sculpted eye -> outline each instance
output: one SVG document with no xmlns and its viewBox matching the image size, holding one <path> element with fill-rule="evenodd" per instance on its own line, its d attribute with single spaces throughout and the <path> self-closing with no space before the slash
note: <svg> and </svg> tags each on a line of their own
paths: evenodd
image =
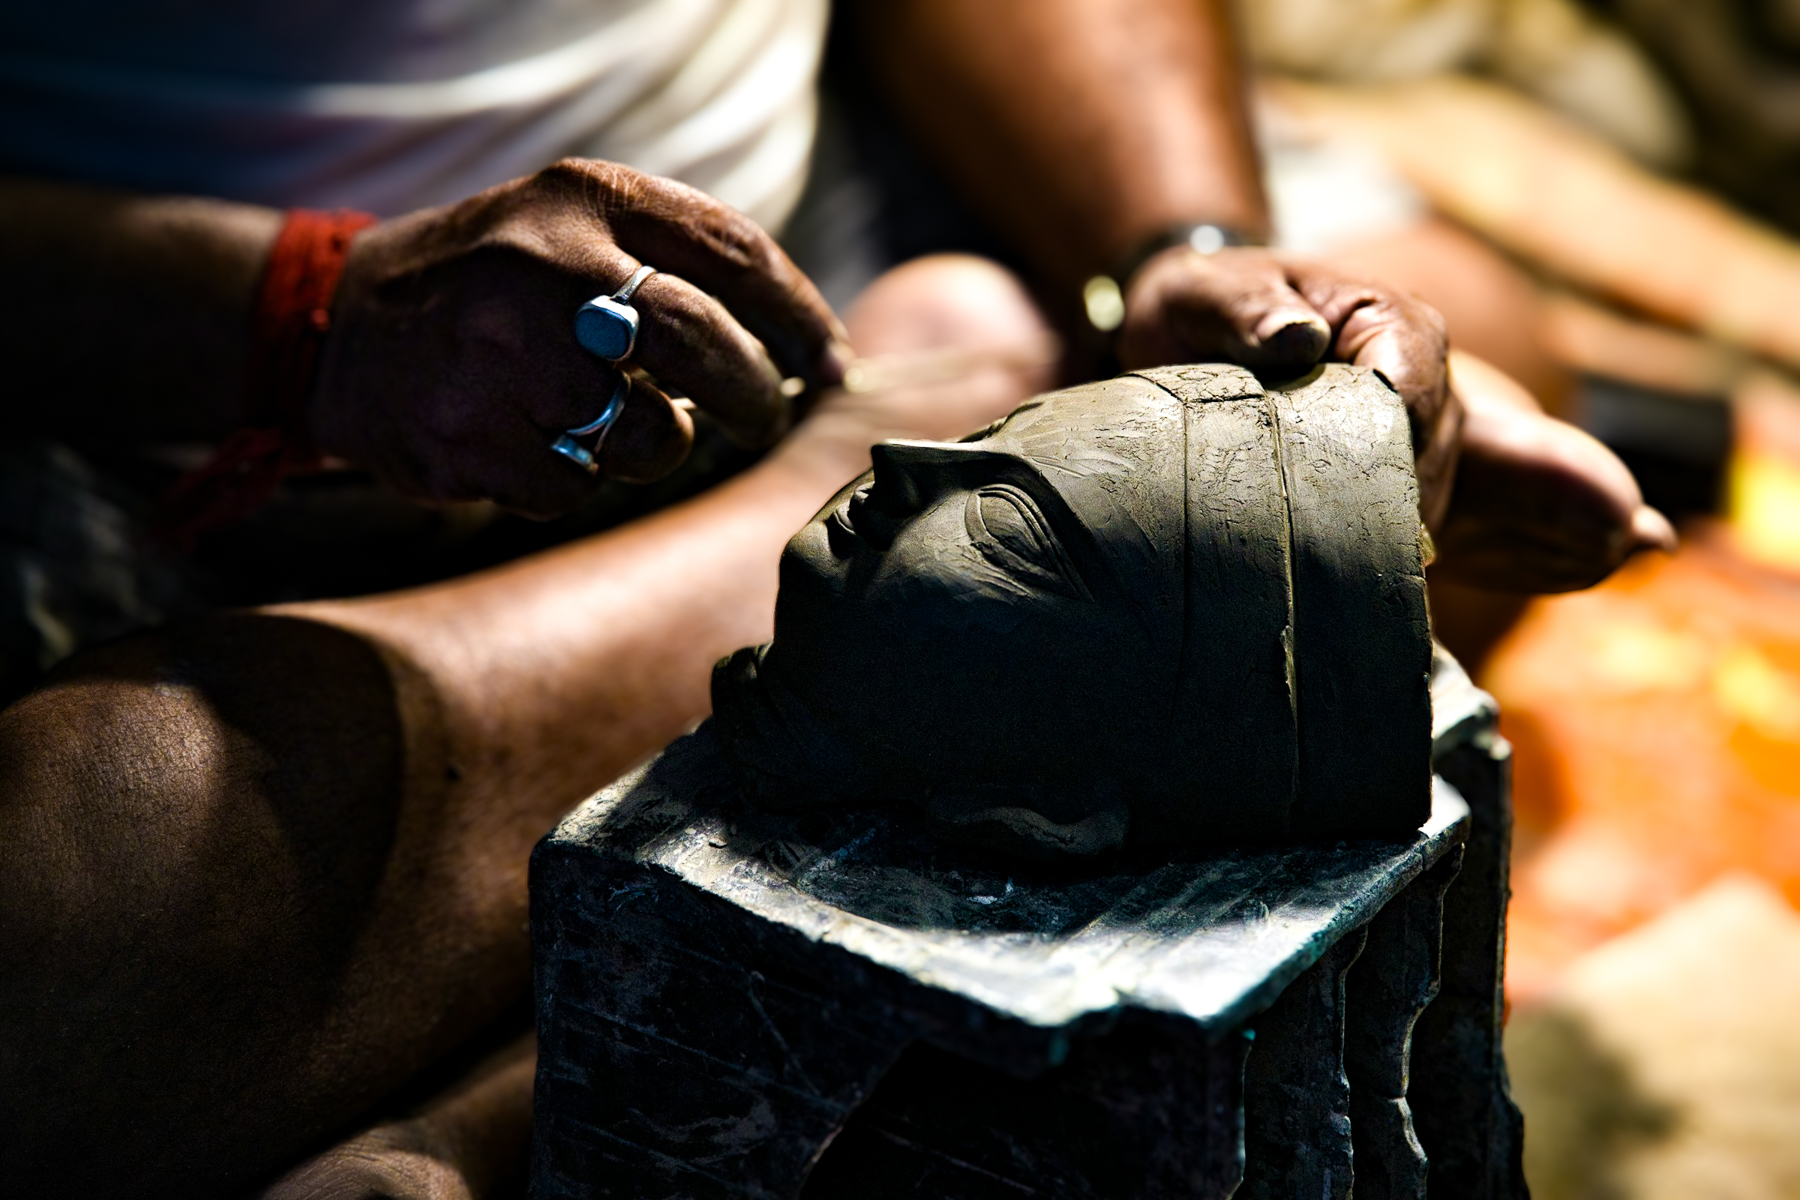
<svg viewBox="0 0 1800 1200">
<path fill-rule="evenodd" d="M 1007 485 L 988 485 L 971 494 L 968 513 L 971 538 L 978 549 L 992 564 L 1025 583 L 1074 598 L 1087 599 L 1087 591 L 1044 516 L 1025 492 Z"/>
<path fill-rule="evenodd" d="M 985 488 L 976 493 L 982 527 L 988 538 L 1016 556 L 1053 570 L 1057 565 L 1037 515 L 1022 497 L 998 488 Z"/>
</svg>

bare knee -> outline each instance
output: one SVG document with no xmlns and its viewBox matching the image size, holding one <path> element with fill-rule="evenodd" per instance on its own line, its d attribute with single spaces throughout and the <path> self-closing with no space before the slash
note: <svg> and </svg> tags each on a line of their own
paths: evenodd
<svg viewBox="0 0 1800 1200">
<path fill-rule="evenodd" d="M 202 1195 L 214 1184 L 255 1172 L 305 1130 L 310 1096 L 260 1096 L 259 1061 L 273 1074 L 302 1077 L 308 1030 L 342 984 L 343 948 L 353 944 L 392 840 L 399 739 L 379 658 L 334 630 L 233 617 L 195 631 L 161 634 L 85 656 L 49 684 L 0 712 L 0 1012 L 0 1178 L 55 1181 L 64 1195 L 146 1194 L 162 1186 Z M 333 676 L 343 696 L 334 712 L 309 685 Z"/>
<path fill-rule="evenodd" d="M 886 273 L 868 288 L 848 312 L 846 322 L 859 354 L 875 358 L 947 351 L 973 351 L 971 358 L 944 371 L 945 363 L 924 361 L 917 379 L 903 371 L 887 386 L 852 398 L 849 407 L 860 410 L 859 432 L 872 432 L 875 437 L 954 438 L 983 428 L 1054 383 L 1057 343 L 1045 319 L 1016 277 L 992 261 L 965 255 L 937 255 L 913 260 Z M 814 414 L 830 420 L 832 405 L 829 401 Z"/>
<path fill-rule="evenodd" d="M 880 355 L 958 346 L 1005 346 L 1032 343 L 1047 338 L 1052 330 L 1017 276 L 990 260 L 969 255 L 943 254 L 917 258 L 888 271 L 867 288 L 849 310 L 845 318 L 854 344 L 863 355 Z"/>
<path fill-rule="evenodd" d="M 393 823 L 402 737 L 388 670 L 375 649 L 340 631 L 298 620 L 245 616 L 167 631 L 79 657 L 58 677 L 0 713 L 0 851 L 12 870 L 0 870 L 0 927 L 131 924 L 237 890 L 246 920 L 319 854 L 331 854 L 334 885 L 351 884 L 359 869 L 344 853 L 348 845 L 382 840 L 378 830 Z M 362 869 L 377 874 L 376 854 Z"/>
</svg>

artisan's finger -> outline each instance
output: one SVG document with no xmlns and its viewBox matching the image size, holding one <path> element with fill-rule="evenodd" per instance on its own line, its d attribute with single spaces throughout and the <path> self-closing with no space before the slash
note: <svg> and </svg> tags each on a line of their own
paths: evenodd
<svg viewBox="0 0 1800 1200">
<path fill-rule="evenodd" d="M 568 337 L 565 345 L 545 349 L 538 361 L 541 385 L 519 394 L 519 401 L 533 424 L 545 431 L 553 433 L 588 425 L 603 414 L 624 383 L 624 369 L 594 357 Z"/>
<path fill-rule="evenodd" d="M 691 416 L 654 385 L 638 379 L 633 385 L 623 410 L 600 446 L 599 462 L 602 476 L 646 484 L 664 478 L 685 460 L 693 445 L 694 429 Z"/>
<path fill-rule="evenodd" d="M 792 402 L 763 344 L 743 328 L 719 302 L 672 272 L 660 270 L 643 281 L 628 301 L 638 318 L 636 341 L 622 366 L 642 366 L 668 386 L 684 392 L 718 418 L 728 434 L 746 445 L 765 445 L 781 435 L 791 422 Z M 583 300 L 617 292 L 643 264 L 603 238 L 571 239 L 566 248 L 568 279 L 559 294 L 501 296 L 484 316 L 483 336 L 502 345 L 535 345 L 532 364 L 540 385 L 521 392 L 511 379 L 494 379 L 482 394 L 513 392 L 528 417 L 547 431 L 584 425 L 602 413 L 619 379 L 619 368 L 581 348 L 571 323 Z"/>
<path fill-rule="evenodd" d="M 658 273 L 647 280 L 634 298 L 641 315 L 637 345 L 631 361 L 647 370 L 661 383 L 686 395 L 715 418 L 735 440 L 750 446 L 767 445 L 786 432 L 792 420 L 793 400 L 782 387 L 782 373 L 771 360 L 762 343 L 743 328 L 719 302 L 689 282 L 670 273 Z"/>
<path fill-rule="evenodd" d="M 536 442 L 549 445 L 561 434 L 597 421 L 617 398 L 622 406 L 603 434 L 574 435 L 576 444 L 591 449 L 599 438 L 598 477 L 646 483 L 664 477 L 684 461 L 693 444 L 692 418 L 678 410 L 665 393 L 639 376 L 622 389 L 623 371 L 584 352 L 578 352 L 573 370 L 559 371 L 555 376 L 564 395 L 547 394 L 555 389 L 537 389 L 532 396 L 532 427 Z M 512 503 L 507 505 L 539 515 L 567 489 L 561 488 L 531 504 Z M 547 412 L 562 414 L 546 423 L 540 414 Z M 567 482 L 567 472 L 560 472 L 557 480 Z"/>
<path fill-rule="evenodd" d="M 640 264 L 604 237 L 592 236 L 591 221 L 581 216 L 563 221 L 578 228 L 554 240 L 555 267 L 533 260 L 544 234 L 539 225 L 524 221 L 501 232 L 519 244 L 500 247 L 471 261 L 454 330 L 455 338 L 444 350 L 454 358 L 456 402 L 447 409 L 441 401 L 425 414 L 436 438 L 457 441 L 484 438 L 503 404 L 515 406 L 542 430 L 557 431 L 589 423 L 603 411 L 621 378 L 619 368 L 587 351 L 576 338 L 575 318 L 585 301 L 620 290 Z"/>
<path fill-rule="evenodd" d="M 1264 250 L 1230 249 L 1207 257 L 1187 248 L 1175 248 L 1154 257 L 1139 271 L 1127 295 L 1126 318 L 1119 342 L 1121 358 L 1130 366 L 1221 359 L 1269 371 L 1299 373 L 1316 363 L 1331 343 L 1331 330 L 1322 316 L 1290 282 L 1280 264 Z"/>
<path fill-rule="evenodd" d="M 1404 401 L 1410 420 L 1423 519 L 1434 531 L 1441 525 L 1451 499 L 1462 425 L 1461 405 L 1449 385 L 1447 336 L 1443 319 L 1434 309 L 1411 296 L 1313 264 L 1290 263 L 1290 278 L 1332 327 L 1335 337 L 1332 352 L 1334 358 L 1379 370 Z"/>
<path fill-rule="evenodd" d="M 798 375 L 815 388 L 839 384 L 851 356 L 844 327 L 811 282 L 755 221 L 704 193 L 668 179 L 640 177 L 641 182 L 608 212 L 608 222 L 621 247 L 644 262 L 685 279 L 714 296 L 765 345 L 784 375 Z"/>
<path fill-rule="evenodd" d="M 684 461 L 693 443 L 693 421 L 654 386 L 640 381 L 632 385 L 620 413 L 601 440 L 593 471 L 585 470 L 583 464 L 551 448 L 563 430 L 545 430 L 526 420 L 510 426 L 479 454 L 458 454 L 462 477 L 456 490 L 467 496 L 488 496 L 505 508 L 534 517 L 552 517 L 571 510 L 589 498 L 607 478 L 646 483 L 664 477 Z M 584 450 L 594 447 L 595 434 L 573 438 Z"/>
<path fill-rule="evenodd" d="M 504 422 L 480 445 L 460 445 L 446 451 L 439 476 L 439 495 L 462 499 L 487 498 L 506 509 L 532 517 L 549 518 L 569 512 L 590 498 L 599 487 L 603 477 L 552 448 L 558 431 L 545 431 L 521 414 Z"/>
<path fill-rule="evenodd" d="M 1306 263 L 1291 264 L 1290 275 L 1299 290 L 1333 330 L 1332 354 L 1340 360 L 1379 369 L 1404 399 L 1416 425 L 1434 423 L 1442 410 L 1453 403 L 1448 388 L 1448 338 L 1442 317 L 1428 304 L 1380 285 Z"/>
</svg>

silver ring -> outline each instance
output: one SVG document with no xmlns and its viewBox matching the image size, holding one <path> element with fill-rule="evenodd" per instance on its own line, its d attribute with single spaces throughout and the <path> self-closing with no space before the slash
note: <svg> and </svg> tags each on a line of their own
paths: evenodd
<svg viewBox="0 0 1800 1200">
<path fill-rule="evenodd" d="M 646 265 L 640 265 L 627 281 L 611 298 L 621 304 L 628 303 L 640 286 L 652 275 L 656 273 L 656 268 Z"/>
<path fill-rule="evenodd" d="M 567 430 L 567 433 L 575 437 L 582 437 L 597 433 L 601 436 L 595 447 L 596 451 L 612 425 L 620 416 L 631 389 L 630 376 L 621 373 L 619 381 L 602 413 L 593 421 L 585 425 Z"/>
<path fill-rule="evenodd" d="M 599 468 L 597 460 L 592 453 L 583 447 L 567 434 L 558 436 L 551 444 L 550 449 L 572 461 L 589 474 L 596 474 Z"/>
<path fill-rule="evenodd" d="M 574 462 L 590 475 L 599 471 L 597 456 L 610 430 L 622 413 L 631 389 L 630 376 L 622 374 L 603 412 L 593 422 L 565 431 L 551 443 L 551 449 Z M 599 434 L 591 448 L 582 446 L 576 439 L 592 435 Z"/>
<path fill-rule="evenodd" d="M 617 363 L 628 357 L 634 349 L 639 327 L 639 313 L 629 302 L 646 279 L 656 273 L 656 268 L 641 264 L 615 293 L 591 299 L 579 308 L 574 320 L 576 340 L 591 353 L 610 362 Z"/>
</svg>

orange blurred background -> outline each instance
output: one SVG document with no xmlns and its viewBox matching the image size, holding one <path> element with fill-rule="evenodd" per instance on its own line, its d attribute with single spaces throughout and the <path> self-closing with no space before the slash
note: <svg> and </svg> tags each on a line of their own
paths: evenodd
<svg viewBox="0 0 1800 1200">
<path fill-rule="evenodd" d="M 1763 877 L 1800 905 L 1800 406 L 1768 381 L 1739 397 L 1725 519 L 1690 522 L 1677 554 L 1640 557 L 1595 590 L 1534 601 L 1481 668 L 1480 679 L 1502 704 L 1502 730 L 1515 747 L 1516 836 L 1507 971 L 1510 998 L 1530 1002 L 1553 988 L 1560 971 L 1588 950 L 1664 912 L 1733 868 Z"/>
</svg>

